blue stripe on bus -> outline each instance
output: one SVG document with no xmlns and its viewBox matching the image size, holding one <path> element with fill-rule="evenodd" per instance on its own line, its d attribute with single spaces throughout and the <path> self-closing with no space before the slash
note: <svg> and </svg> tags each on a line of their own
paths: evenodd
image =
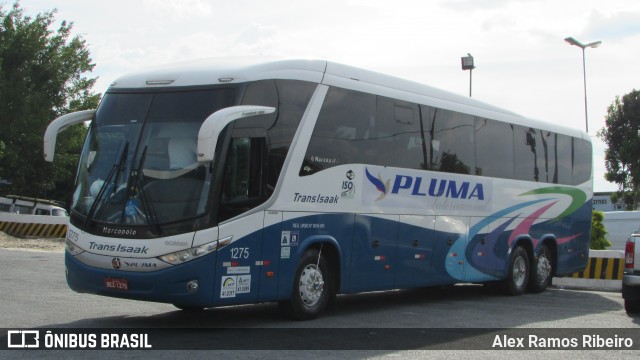
<svg viewBox="0 0 640 360">
<path fill-rule="evenodd" d="M 511 232 L 506 230 L 517 216 L 501 218 L 502 223 L 489 233 L 485 226 L 498 220 L 494 217 L 483 220 L 467 229 L 468 233 L 445 232 L 392 220 L 400 215 L 381 217 L 373 215 L 335 213 L 308 215 L 302 213 L 297 217 L 256 231 L 211 254 L 178 266 L 153 272 L 127 272 L 89 267 L 66 253 L 69 286 L 76 291 L 117 297 L 194 306 L 213 306 L 281 300 L 289 298 L 293 287 L 293 279 L 300 257 L 305 250 L 317 243 L 335 247 L 339 255 L 340 293 L 345 293 L 450 284 L 466 281 L 487 281 L 505 279 L 508 263 Z M 559 268 L 557 274 L 571 273 L 584 267 L 588 259 L 588 249 L 582 249 L 591 235 L 586 232 L 559 246 L 557 252 Z M 541 239 L 547 234 L 555 233 L 558 238 L 569 236 L 578 230 L 588 228 L 588 224 L 576 224 L 572 219 L 583 218 L 591 209 L 588 203 L 561 221 L 548 220 L 532 226 L 529 235 L 534 239 Z M 220 297 L 225 278 L 231 277 L 238 280 L 238 276 L 243 276 L 250 281 L 246 292 L 240 292 L 224 298 Z M 103 282 L 106 277 L 128 279 L 130 290 L 126 292 L 106 289 Z M 250 248 L 252 253 L 243 259 L 232 259 L 232 248 Z M 296 235 L 297 243 L 286 246 L 281 245 L 282 230 Z M 193 295 L 186 290 L 186 283 L 191 280 L 199 280 L 199 291 Z M 494 215 L 505 216 L 508 212 Z M 266 276 L 270 271 L 275 276 Z"/>
</svg>

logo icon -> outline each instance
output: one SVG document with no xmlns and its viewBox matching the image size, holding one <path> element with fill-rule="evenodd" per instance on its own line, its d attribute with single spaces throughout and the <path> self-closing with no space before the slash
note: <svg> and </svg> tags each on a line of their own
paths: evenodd
<svg viewBox="0 0 640 360">
<path fill-rule="evenodd" d="M 7 348 L 39 348 L 39 337 L 40 335 L 39 330 L 9 330 L 7 334 Z"/>
<path fill-rule="evenodd" d="M 379 174 L 378 177 L 374 177 L 368 170 L 366 167 L 365 171 L 367 179 L 375 186 L 377 190 L 381 192 L 381 195 L 374 201 L 378 201 L 381 200 L 386 197 L 389 191 L 390 185 L 390 180 L 386 180 L 386 184 L 381 178 Z"/>
<path fill-rule="evenodd" d="M 355 177 L 355 175 L 354 171 L 350 170 L 346 173 L 346 176 L 348 180 L 353 180 Z"/>
<path fill-rule="evenodd" d="M 116 257 L 117 258 L 113 258 L 111 263 L 113 268 L 117 270 L 119 270 L 121 266 L 121 261 L 120 259 Z"/>
</svg>

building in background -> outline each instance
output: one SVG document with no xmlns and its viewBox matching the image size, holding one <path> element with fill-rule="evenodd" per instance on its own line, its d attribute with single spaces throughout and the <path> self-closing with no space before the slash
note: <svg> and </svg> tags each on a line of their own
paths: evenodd
<svg viewBox="0 0 640 360">
<path fill-rule="evenodd" d="M 625 210 L 623 202 L 613 203 L 611 199 L 611 195 L 615 192 L 594 192 L 593 197 L 592 205 L 594 210 L 603 212 L 618 211 L 623 211 Z"/>
</svg>

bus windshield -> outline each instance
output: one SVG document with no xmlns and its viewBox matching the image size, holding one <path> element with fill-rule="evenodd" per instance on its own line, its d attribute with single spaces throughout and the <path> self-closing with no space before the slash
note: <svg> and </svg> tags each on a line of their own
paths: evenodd
<svg viewBox="0 0 640 360">
<path fill-rule="evenodd" d="M 234 105 L 236 92 L 232 87 L 174 92 L 162 91 L 143 93 L 107 93 L 90 128 L 80 161 L 77 181 L 71 208 L 74 215 L 105 224 L 156 226 L 195 218 L 207 212 L 207 202 L 212 176 L 209 163 L 198 162 L 196 151 L 198 131 L 204 120 L 215 111 Z"/>
</svg>

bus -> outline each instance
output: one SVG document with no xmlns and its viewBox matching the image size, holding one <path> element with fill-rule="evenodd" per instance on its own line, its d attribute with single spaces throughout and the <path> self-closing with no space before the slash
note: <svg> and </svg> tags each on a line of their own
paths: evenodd
<svg viewBox="0 0 640 360">
<path fill-rule="evenodd" d="M 91 121 L 79 163 L 66 240 L 65 262 L 67 283 L 73 291 L 122 298 L 168 303 L 186 311 L 240 304 L 275 302 L 294 319 L 314 319 L 337 300 L 335 295 L 462 283 L 496 284 L 509 295 L 544 291 L 553 276 L 580 271 L 588 262 L 592 206 L 592 147 L 588 133 L 531 119 L 478 101 L 406 80 L 342 64 L 318 60 L 212 59 L 151 69 L 121 77 L 111 84 L 97 109 L 64 115 L 50 123 L 44 138 L 45 160 L 54 161 L 56 134 L 70 124 Z"/>
</svg>

